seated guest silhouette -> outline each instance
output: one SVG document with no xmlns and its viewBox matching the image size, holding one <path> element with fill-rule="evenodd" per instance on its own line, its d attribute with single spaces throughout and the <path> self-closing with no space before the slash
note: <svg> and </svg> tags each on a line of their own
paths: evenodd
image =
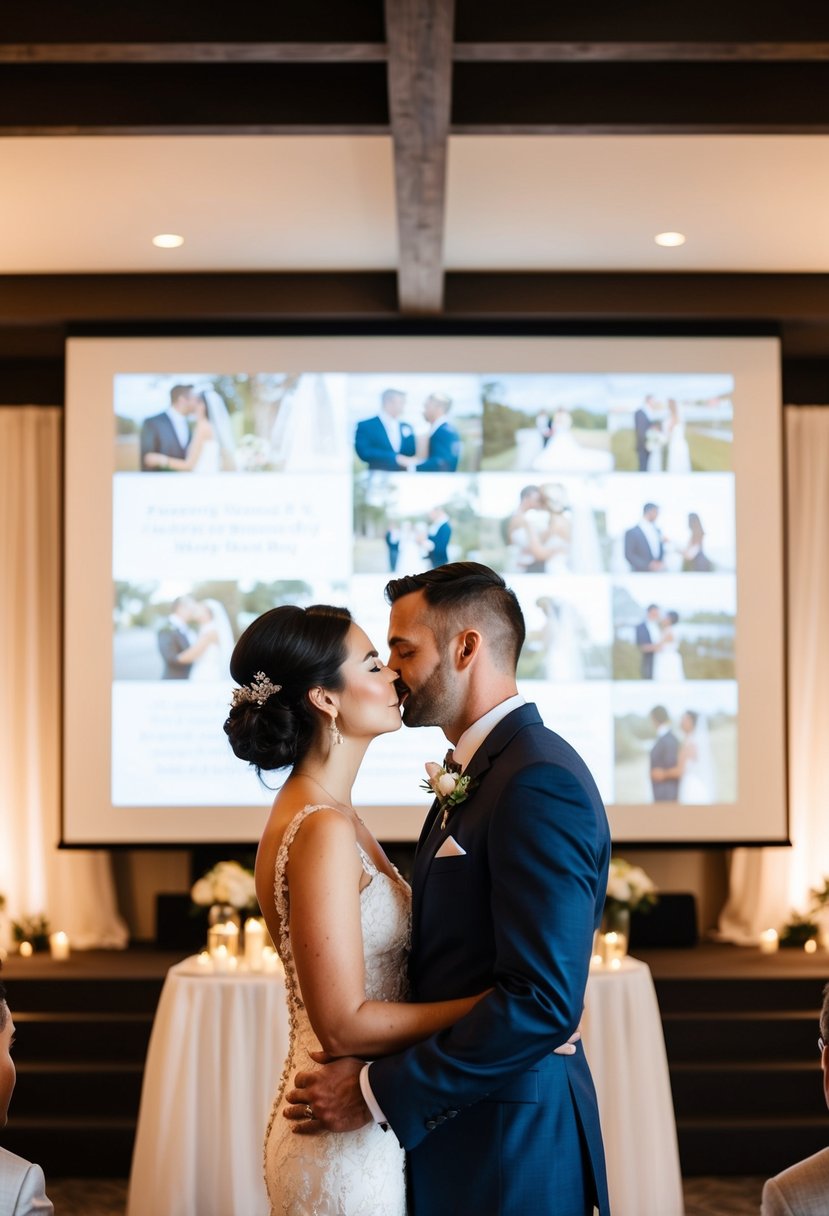
<svg viewBox="0 0 829 1216">
<path fill-rule="evenodd" d="M 447 416 L 452 404 L 450 397 L 435 393 L 427 398 L 423 406 L 423 416 L 430 423 L 431 429 L 429 439 L 427 459 L 416 463 L 415 467 L 417 472 L 453 472 L 457 469 L 461 447 L 460 435 L 453 425 L 449 422 Z"/>
<path fill-rule="evenodd" d="M 148 462 L 145 458 L 152 452 L 164 457 L 182 460 L 186 458 L 191 436 L 189 421 L 199 408 L 200 401 L 192 385 L 174 385 L 170 392 L 170 405 L 164 412 L 146 418 L 142 424 L 140 441 L 141 471 L 156 471 L 164 467 L 156 461 Z"/>
<path fill-rule="evenodd" d="M 356 425 L 355 446 L 358 457 L 374 470 L 401 471 L 409 467 L 415 454 L 415 436 L 411 425 L 402 419 L 406 403 L 405 393 L 392 389 L 386 389 L 381 396 L 381 408 L 378 415 L 361 421 Z"/>
<path fill-rule="evenodd" d="M 53 1206 L 45 1194 L 45 1183 L 43 1173 L 40 1167 L 0 1147 L 0 1213 L 4 1216 L 53 1216 Z M 4 986 L 0 983 L 0 1129 L 6 1125 L 8 1108 L 16 1079 L 16 1072 L 10 1053 L 14 1037 L 14 1024 L 7 1004 Z"/>
<path fill-rule="evenodd" d="M 829 1146 L 783 1171 L 767 1181 L 763 1187 L 761 1216 L 825 1216 L 829 1209 Z M 820 1036 L 818 1043 L 820 1053 L 823 1089 L 826 1102 L 829 1107 L 829 997 L 829 984 L 824 988 L 822 1009 L 820 1016 Z"/>
</svg>

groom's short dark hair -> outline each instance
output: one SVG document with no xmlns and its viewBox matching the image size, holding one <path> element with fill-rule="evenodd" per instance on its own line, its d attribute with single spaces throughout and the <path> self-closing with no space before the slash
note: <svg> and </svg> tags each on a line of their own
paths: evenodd
<svg viewBox="0 0 829 1216">
<path fill-rule="evenodd" d="M 170 391 L 170 397 L 171 403 L 175 403 L 181 396 L 189 396 L 193 391 L 194 386 L 191 384 L 175 384 Z"/>
<path fill-rule="evenodd" d="M 477 562 L 454 562 L 424 572 L 391 580 L 385 588 L 386 601 L 393 605 L 399 598 L 423 590 L 425 600 L 433 611 L 430 615 L 438 642 L 444 644 L 458 630 L 479 623 L 489 628 L 487 638 L 496 653 L 509 657 L 514 671 L 525 637 L 525 623 L 516 595 L 493 569 Z"/>
</svg>

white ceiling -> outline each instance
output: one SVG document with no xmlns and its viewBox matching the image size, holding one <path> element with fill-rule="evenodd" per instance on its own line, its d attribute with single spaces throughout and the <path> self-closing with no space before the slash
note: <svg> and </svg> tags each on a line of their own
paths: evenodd
<svg viewBox="0 0 829 1216">
<path fill-rule="evenodd" d="M 392 145 L 388 137 L 175 136 L 0 139 L 0 273 L 189 271 L 210 270 L 266 271 L 392 269 L 396 263 Z M 449 140 L 445 259 L 449 270 L 718 270 L 787 272 L 829 271 L 829 137 L 803 136 L 563 137 L 463 136 Z M 687 245 L 664 250 L 653 244 L 654 233 L 668 229 L 686 232 Z M 150 243 L 153 234 L 173 231 L 186 236 L 182 249 L 157 251 Z"/>
</svg>

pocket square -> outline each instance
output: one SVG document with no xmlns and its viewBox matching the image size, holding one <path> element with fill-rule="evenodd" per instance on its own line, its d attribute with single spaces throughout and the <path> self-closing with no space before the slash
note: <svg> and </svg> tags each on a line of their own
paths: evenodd
<svg viewBox="0 0 829 1216">
<path fill-rule="evenodd" d="M 454 838 L 450 835 L 445 840 L 435 855 L 436 858 L 447 857 L 462 856 L 466 856 L 466 850 L 461 847 Z"/>
</svg>

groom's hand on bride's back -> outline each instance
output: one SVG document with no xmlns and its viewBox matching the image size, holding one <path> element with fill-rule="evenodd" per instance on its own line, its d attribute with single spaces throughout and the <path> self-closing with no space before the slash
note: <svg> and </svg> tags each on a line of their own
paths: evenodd
<svg viewBox="0 0 829 1216">
<path fill-rule="evenodd" d="M 313 1059 L 325 1066 L 319 1069 L 296 1073 L 293 1087 L 286 1094 L 286 1106 L 282 1115 L 294 1123 L 293 1132 L 304 1135 L 314 1135 L 324 1131 L 340 1132 L 355 1130 L 373 1121 L 361 1092 L 359 1077 L 365 1061 L 351 1057 L 332 1059 L 322 1052 L 310 1053 Z"/>
</svg>

